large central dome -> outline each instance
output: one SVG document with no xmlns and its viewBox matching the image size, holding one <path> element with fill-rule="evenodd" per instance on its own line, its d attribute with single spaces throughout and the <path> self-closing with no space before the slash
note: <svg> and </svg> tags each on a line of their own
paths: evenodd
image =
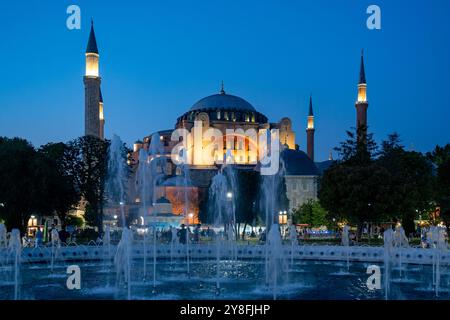
<svg viewBox="0 0 450 320">
<path fill-rule="evenodd" d="M 227 94 L 223 91 L 219 94 L 211 95 L 200 100 L 193 105 L 190 110 L 193 111 L 197 110 L 214 109 L 230 109 L 246 111 L 256 111 L 254 107 L 250 103 L 243 99 L 239 97 L 232 95 Z"/>
</svg>

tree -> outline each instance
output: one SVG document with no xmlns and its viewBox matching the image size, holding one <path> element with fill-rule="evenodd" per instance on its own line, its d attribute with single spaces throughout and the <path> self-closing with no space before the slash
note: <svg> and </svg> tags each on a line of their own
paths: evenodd
<svg viewBox="0 0 450 320">
<path fill-rule="evenodd" d="M 342 162 L 348 165 L 365 165 L 371 162 L 378 154 L 378 147 L 376 143 L 373 139 L 373 133 L 367 133 L 367 126 L 359 126 L 358 129 L 353 128 L 353 131 L 346 131 L 347 139 L 343 142 L 341 142 L 339 147 L 333 149 L 339 153 Z"/>
<path fill-rule="evenodd" d="M 317 227 L 329 225 L 328 212 L 322 207 L 318 201 L 310 199 L 304 203 L 296 209 L 294 210 L 293 215 L 294 223 L 299 224 L 308 224 L 313 227 Z"/>
<path fill-rule="evenodd" d="M 80 200 L 81 194 L 79 187 L 77 186 L 78 174 L 76 171 L 76 163 L 74 162 L 73 151 L 70 146 L 63 143 L 50 143 L 43 146 L 38 150 L 38 154 L 42 159 L 41 161 L 47 165 L 51 169 L 47 171 L 46 185 L 48 189 L 47 197 L 45 197 L 45 201 L 48 206 L 49 211 L 55 212 L 58 216 L 63 224 L 65 224 L 66 216 L 68 212 L 76 207 Z"/>
<path fill-rule="evenodd" d="M 442 219 L 445 223 L 450 234 L 450 159 L 448 159 L 440 165 L 438 169 L 437 180 L 437 201 L 440 206 L 440 214 Z"/>
<path fill-rule="evenodd" d="M 447 227 L 449 234 L 450 232 L 450 144 L 446 144 L 444 147 L 436 146 L 432 152 L 428 152 L 427 155 L 428 159 L 434 164 L 435 168 L 437 168 L 436 173 L 436 183 L 435 202 L 439 205 L 440 209 L 440 215 L 442 219 L 445 223 Z"/>
<path fill-rule="evenodd" d="M 256 205 L 259 181 L 259 176 L 258 172 L 254 171 L 239 170 L 237 176 L 237 182 L 238 188 L 236 196 L 236 230 L 240 230 L 240 224 L 243 223 L 244 225 L 244 231 L 249 223 L 251 225 L 256 218 Z M 242 240 L 244 240 L 244 234 L 242 234 Z M 236 235 L 237 237 L 240 235 Z"/>
<path fill-rule="evenodd" d="M 89 225 L 98 227 L 100 234 L 103 230 L 103 208 L 105 200 L 105 183 L 107 171 L 107 153 L 109 142 L 105 141 L 93 136 L 83 136 L 68 143 L 71 152 L 69 156 L 74 158 L 74 171 L 79 172 L 75 180 L 82 196 L 86 202 L 85 215 L 85 222 Z"/>
<path fill-rule="evenodd" d="M 360 231 L 364 222 L 376 222 L 382 221 L 387 210 L 387 206 L 384 198 L 388 190 L 390 176 L 386 169 L 375 163 L 364 166 L 358 165 L 348 165 L 344 163 L 339 163 L 326 170 L 321 179 L 318 197 L 322 206 L 329 211 L 331 216 L 339 220 L 346 220 L 357 225 Z"/>
<path fill-rule="evenodd" d="M 3 137 L 0 141 L 0 201 L 1 205 L 0 218 L 5 221 L 8 230 L 18 228 L 23 235 L 26 229 L 27 223 L 32 213 L 38 209 L 38 204 L 41 188 L 39 176 L 40 170 L 35 170 L 39 167 L 36 158 L 36 152 L 33 146 L 27 141 L 23 139 L 17 138 L 9 139 Z"/>
<path fill-rule="evenodd" d="M 383 200 L 389 179 L 389 172 L 375 162 L 375 158 L 378 153 L 378 147 L 374 140 L 372 134 L 367 133 L 367 128 L 360 125 L 356 132 L 347 131 L 347 139 L 341 143 L 339 147 L 334 149 L 340 154 L 341 159 L 325 171 L 319 182 L 319 190 L 318 197 L 322 206 L 329 211 L 331 216 L 339 220 L 344 219 L 357 225 L 359 230 L 358 235 L 361 235 L 362 224 L 369 221 L 373 222 L 381 220 L 386 209 Z"/>
<path fill-rule="evenodd" d="M 387 140 L 382 142 L 382 150 L 378 152 L 370 134 L 366 136 L 367 147 L 361 147 L 361 142 L 356 140 L 355 135 L 349 133 L 349 138 L 338 149 L 342 156 L 342 160 L 325 172 L 320 182 L 319 197 L 322 205 L 338 218 L 343 218 L 360 226 L 364 222 L 394 221 L 401 218 L 406 233 L 414 232 L 414 220 L 418 212 L 428 211 L 432 200 L 433 180 L 431 167 L 425 156 L 420 153 L 404 150 L 397 133 L 390 134 Z"/>
<path fill-rule="evenodd" d="M 401 219 L 404 228 L 407 233 L 413 233 L 415 229 L 414 220 L 418 216 L 418 212 L 430 212 L 433 196 L 433 184 L 432 167 L 426 157 L 420 153 L 412 151 L 406 151 L 400 143 L 399 135 L 395 133 L 388 136 L 387 140 L 383 141 L 381 154 L 377 162 L 389 172 L 390 178 L 389 189 L 384 199 L 392 219 Z"/>
</svg>

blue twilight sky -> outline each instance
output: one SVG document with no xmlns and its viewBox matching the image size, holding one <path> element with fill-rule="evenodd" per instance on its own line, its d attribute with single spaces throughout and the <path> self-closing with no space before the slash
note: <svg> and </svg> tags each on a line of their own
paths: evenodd
<svg viewBox="0 0 450 320">
<path fill-rule="evenodd" d="M 329 150 L 345 138 L 345 130 L 355 125 L 355 103 L 361 47 L 365 50 L 369 105 L 368 122 L 378 141 L 393 131 L 399 132 L 406 147 L 426 152 L 436 145 L 450 142 L 450 1 L 446 0 L 369 0 L 286 0 L 282 1 L 242 0 L 78 1 L 80 0 L 31 1 L 0 1 L 1 62 L 0 95 L 0 136 L 19 136 L 30 140 L 37 146 L 50 141 L 68 141 L 84 133 L 84 91 L 82 78 L 84 71 L 84 52 L 87 44 L 91 15 L 94 20 L 100 55 L 100 69 L 106 121 L 106 137 L 116 133 L 129 144 L 157 130 L 173 128 L 176 118 L 202 97 L 219 92 L 222 79 L 228 93 L 243 97 L 274 122 L 287 115 L 292 119 L 298 145 L 304 150 L 306 142 L 306 120 L 309 94 L 312 93 L 316 120 L 316 160 L 326 160 Z M 382 30 L 368 30 L 366 26 L 366 7 L 374 3 L 381 7 Z M 66 25 L 66 9 L 72 3 L 81 7 L 82 30 L 67 30 Z"/>
</svg>

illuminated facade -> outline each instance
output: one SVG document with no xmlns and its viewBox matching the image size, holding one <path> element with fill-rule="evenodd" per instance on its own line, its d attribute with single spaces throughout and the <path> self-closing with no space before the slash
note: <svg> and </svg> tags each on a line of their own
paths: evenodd
<svg viewBox="0 0 450 320">
<path fill-rule="evenodd" d="M 157 173 L 164 173 L 166 180 L 158 185 L 155 196 L 156 200 L 162 198 L 170 200 L 174 214 L 192 214 L 192 219 L 185 219 L 184 223 L 188 224 L 200 222 L 198 218 L 200 209 L 200 202 L 208 196 L 208 190 L 212 179 L 221 166 L 220 159 L 227 163 L 230 156 L 234 162 L 233 166 L 238 170 L 258 170 L 260 148 L 258 146 L 260 130 L 278 129 L 282 151 L 280 156 L 285 166 L 285 179 L 289 209 L 293 209 L 310 199 L 317 199 L 317 181 L 318 171 L 314 163 L 295 143 L 295 133 L 292 129 L 292 121 L 286 117 L 277 122 L 269 122 L 267 117 L 256 109 L 247 101 L 239 97 L 226 93 L 222 85 L 220 92 L 206 97 L 198 101 L 186 112 L 177 118 L 174 129 L 164 130 L 144 137 L 143 141 L 136 141 L 133 147 L 133 169 L 137 169 L 140 149 L 148 150 L 153 146 L 157 145 L 158 155 L 152 155 L 165 159 Z M 187 129 L 190 133 L 195 129 L 196 121 L 202 125 L 196 129 L 203 133 L 212 128 L 220 132 L 223 140 L 219 143 L 215 144 L 213 162 L 205 162 L 204 152 L 211 152 L 209 136 L 200 135 L 203 139 L 196 142 L 194 138 L 190 136 L 186 155 L 189 166 L 189 185 L 185 185 L 181 176 L 182 172 L 172 161 L 171 155 L 172 151 L 182 138 L 171 140 L 175 129 Z M 252 136 L 249 132 L 257 132 L 256 137 Z M 189 200 L 186 208 L 186 193 Z M 137 193 L 133 198 L 138 198 Z"/>
<path fill-rule="evenodd" d="M 158 145 L 158 152 L 152 156 L 165 159 L 158 170 L 166 178 L 155 187 L 154 194 L 147 199 L 147 203 L 163 203 L 169 202 L 172 213 L 176 215 L 190 214 L 182 221 L 187 224 L 199 222 L 200 203 L 207 197 L 211 181 L 223 164 L 231 159 L 236 170 L 260 170 L 261 150 L 260 137 L 273 129 L 278 129 L 280 149 L 282 150 L 280 157 L 284 167 L 284 173 L 289 209 L 293 210 L 310 199 L 317 199 L 317 178 L 334 160 L 314 163 L 314 148 L 315 120 L 313 112 L 312 97 L 310 97 L 306 131 L 307 137 L 305 152 L 300 150 L 300 146 L 296 142 L 296 134 L 293 130 L 291 118 L 285 117 L 277 122 L 270 122 L 268 118 L 245 99 L 225 92 L 223 85 L 219 93 L 208 96 L 196 102 L 192 107 L 177 118 L 173 128 L 151 134 L 135 142 L 129 163 L 135 174 L 138 166 L 140 149 L 149 150 L 151 145 Z M 105 120 L 102 94 L 100 89 L 101 79 L 99 71 L 99 55 L 93 25 L 92 23 L 86 54 L 86 70 L 84 78 L 85 90 L 85 134 L 104 139 L 104 126 Z M 356 107 L 357 126 L 367 126 L 367 110 L 368 106 L 363 54 L 361 60 Z M 135 216 L 145 216 L 142 210 L 135 180 L 131 178 L 129 183 L 126 212 Z M 189 167 L 189 186 L 180 181 L 181 169 L 172 160 L 173 150 L 181 142 L 187 145 L 183 152 Z M 173 134 L 181 128 L 194 134 L 173 139 Z M 212 141 L 213 137 L 207 135 L 212 130 L 219 133 L 222 141 Z M 147 214 L 151 214 L 156 209 L 150 204 Z M 190 202 L 186 205 L 186 193 Z"/>
</svg>

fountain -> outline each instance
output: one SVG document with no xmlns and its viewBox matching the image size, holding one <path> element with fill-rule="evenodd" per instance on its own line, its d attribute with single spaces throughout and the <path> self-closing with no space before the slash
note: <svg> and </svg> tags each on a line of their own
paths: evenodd
<svg viewBox="0 0 450 320">
<path fill-rule="evenodd" d="M 277 295 L 277 287 L 284 268 L 284 262 L 285 258 L 282 243 L 280 228 L 278 224 L 278 212 L 282 211 L 284 205 L 279 197 L 283 184 L 285 184 L 284 177 L 285 168 L 284 167 L 283 158 L 280 156 L 280 163 L 278 171 L 274 174 L 261 176 L 262 181 L 260 187 L 261 187 L 260 192 L 261 206 L 265 214 L 266 233 L 265 254 L 265 282 L 267 287 L 272 289 L 273 298 L 276 299 Z M 271 137 L 274 141 L 279 141 L 278 137 L 275 135 Z M 265 159 L 262 163 L 266 163 Z"/>
<path fill-rule="evenodd" d="M 117 250 L 114 258 L 114 262 L 116 267 L 116 282 L 118 286 L 122 283 L 126 286 L 127 290 L 127 299 L 130 300 L 131 298 L 131 279 L 132 257 L 132 248 L 133 236 L 131 230 L 123 226 L 121 239 L 117 247 Z"/>
<path fill-rule="evenodd" d="M 103 254 L 106 266 L 109 266 L 111 261 L 111 233 L 110 226 L 105 226 L 104 230 L 104 234 L 102 240 Z"/>
<path fill-rule="evenodd" d="M 297 245 L 298 247 L 298 236 L 295 224 L 294 225 L 293 221 L 289 227 L 289 237 L 291 245 L 291 269 L 293 269 L 294 261 L 294 250 Z"/>
<path fill-rule="evenodd" d="M 391 228 L 387 228 L 384 232 L 383 236 L 384 244 L 384 254 L 385 276 L 384 280 L 385 288 L 385 299 L 387 300 L 389 295 L 390 283 L 390 265 L 392 250 L 394 246 L 394 232 Z"/>
<path fill-rule="evenodd" d="M 450 259 L 443 227 L 431 227 L 427 235 L 430 249 L 410 247 L 403 229 L 399 224 L 395 231 L 390 228 L 384 232 L 384 247 L 350 245 L 349 227 L 344 225 L 341 245 L 304 245 L 299 249 L 295 225 L 289 225 L 288 238 L 284 244 L 280 230 L 278 213 L 286 208 L 280 195 L 284 183 L 282 163 L 278 174 L 261 176 L 258 207 L 265 222 L 265 243 L 259 244 L 236 242 L 240 230 L 236 230 L 236 201 L 240 196 L 237 181 L 240 169 L 230 165 L 223 165 L 212 180 L 209 192 L 209 210 L 213 216 L 210 227 L 224 232 L 218 232 L 211 242 L 191 244 L 187 229 L 183 231 L 180 245 L 176 228 L 170 230 L 171 241 L 167 243 L 156 238 L 156 219 L 152 220 L 149 211 L 156 198 L 155 188 L 160 185 L 164 173 L 158 170 L 167 162 L 160 149 L 159 136 L 154 136 L 148 152 L 142 150 L 139 155 L 138 178 L 141 211 L 144 222 L 139 227 L 153 227 L 151 235 L 144 231 L 144 240 L 141 245 L 141 238 L 134 243 L 134 231 L 127 226 L 125 217 L 126 187 L 129 183 L 124 146 L 119 137 L 114 136 L 109 149 L 107 187 L 108 199 L 120 210 L 122 231 L 119 243 L 111 242 L 111 229 L 105 225 L 101 246 L 93 244 L 61 246 L 56 229 L 51 231 L 51 243 L 44 247 L 22 248 L 18 230 L 11 232 L 8 245 L 5 226 L 0 225 L 0 271 L 8 276 L 0 279 L 0 298 L 12 298 L 12 290 L 2 290 L 7 286 L 14 285 L 14 298 L 24 297 L 53 299 L 52 290 L 38 290 L 43 278 L 58 285 L 60 269 L 53 267 L 59 258 L 79 264 L 88 263 L 89 267 L 83 270 L 83 290 L 72 294 L 82 298 L 111 298 L 111 288 L 102 286 L 105 282 L 109 283 L 108 272 L 98 272 L 95 268 L 110 264 L 113 256 L 116 279 L 115 298 L 186 299 L 225 299 L 267 299 L 267 294 L 274 299 L 303 299 L 306 295 L 298 288 L 316 282 L 313 298 L 376 299 L 383 298 L 422 298 L 422 294 L 414 295 L 414 290 L 401 293 L 398 287 L 405 284 L 390 279 L 393 264 L 399 256 L 400 266 L 423 265 L 426 271 L 433 270 L 432 295 L 441 296 L 450 278 L 442 269 Z M 363 286 L 356 291 L 348 288 L 348 280 L 357 281 L 366 276 L 366 263 L 384 264 L 384 290 L 366 291 Z M 190 173 L 188 165 L 178 165 L 175 185 L 184 193 L 180 206 L 187 225 L 192 218 L 190 192 Z M 335 268 L 344 266 L 346 260 L 348 272 L 351 259 L 352 274 L 346 272 L 342 286 L 336 286 Z M 151 251 L 153 245 L 153 283 L 146 281 Z M 428 284 L 429 279 L 408 268 L 408 275 Z M 172 266 L 178 259 L 187 266 L 187 278 L 179 272 L 186 272 L 183 264 L 181 269 Z M 46 263 L 51 265 L 53 275 L 48 278 L 48 268 L 42 268 Z M 301 261 L 302 271 L 294 270 L 295 261 Z M 154 219 L 158 210 L 153 210 Z M 315 268 L 308 274 L 310 267 Z"/>
<path fill-rule="evenodd" d="M 397 224 L 395 228 L 395 230 L 393 234 L 393 239 L 394 247 L 399 248 L 398 253 L 399 257 L 398 259 L 399 267 L 399 271 L 400 279 L 402 276 L 402 248 L 407 247 L 409 247 L 409 241 L 407 237 L 406 236 L 404 229 L 401 225 L 402 224 Z"/>
<path fill-rule="evenodd" d="M 436 297 L 439 297 L 439 290 L 441 278 L 441 256 L 444 251 L 447 250 L 446 232 L 446 228 L 438 225 L 439 226 L 431 226 L 429 231 L 427 234 L 428 242 L 430 245 L 431 250 L 433 250 L 433 261 L 432 268 L 433 272 L 432 282 L 435 288 L 435 293 Z"/>
<path fill-rule="evenodd" d="M 5 225 L 2 223 L 0 223 L 0 249 L 2 248 L 6 248 L 7 246 L 7 231 Z"/>
<path fill-rule="evenodd" d="M 234 172 L 231 167 L 224 165 L 218 173 L 213 177 L 209 193 L 210 212 L 214 213 L 213 226 L 218 229 L 224 228 L 223 238 L 220 233 L 215 236 L 216 255 L 216 295 L 220 295 L 220 262 L 223 248 L 222 245 L 225 241 L 226 245 L 225 255 L 228 256 L 227 251 L 232 252 L 231 257 L 235 256 L 235 252 L 233 244 L 236 238 L 234 233 L 235 211 L 234 199 L 230 190 L 234 190 L 233 185 L 236 181 Z"/>
<path fill-rule="evenodd" d="M 149 168 L 149 157 L 147 151 L 142 148 L 139 152 L 139 163 L 137 173 L 137 183 L 139 187 L 140 191 L 140 201 L 142 205 L 142 218 L 144 222 L 143 225 L 147 226 L 147 209 L 148 211 L 147 203 L 147 199 L 149 195 L 148 190 Z M 146 276 L 147 254 L 147 240 L 148 228 L 145 228 L 143 236 L 143 281 L 146 281 Z"/>
<path fill-rule="evenodd" d="M 189 194 L 188 189 L 191 185 L 190 180 L 190 176 L 189 167 L 187 163 L 187 153 L 185 149 L 182 149 L 179 156 L 181 160 L 181 162 L 177 167 L 180 173 L 180 179 L 177 178 L 176 183 L 177 187 L 182 187 L 183 191 L 183 203 L 184 201 L 183 212 L 184 219 L 188 224 L 191 218 L 189 210 L 190 206 Z M 190 256 L 190 246 L 189 225 L 186 231 L 180 230 L 180 242 L 185 243 L 186 251 L 186 259 L 187 275 L 189 279 L 191 275 Z M 185 239 L 181 239 L 181 237 L 185 237 Z"/>
<path fill-rule="evenodd" d="M 349 259 L 349 244 L 350 246 L 349 237 L 349 227 L 348 225 L 344 225 L 342 235 L 342 240 L 341 238 L 342 245 L 346 247 L 346 254 L 347 268 L 347 272 L 349 272 L 349 268 L 350 264 Z"/>
<path fill-rule="evenodd" d="M 157 186 L 164 178 L 165 157 L 159 156 L 164 153 L 159 133 L 152 134 L 148 155 L 143 152 L 140 153 L 140 159 L 139 163 L 143 162 L 143 167 L 140 167 L 141 177 L 141 193 L 144 200 L 142 204 L 145 216 L 147 213 L 146 199 L 149 195 L 153 203 L 157 201 L 155 191 Z M 152 292 L 156 294 L 156 276 L 157 256 L 157 252 L 156 248 L 157 244 L 157 233 L 156 224 L 157 220 L 156 216 L 157 214 L 156 210 L 153 210 L 153 226 L 152 230 L 153 240 L 153 288 Z M 144 260 L 146 260 L 146 249 L 144 249 Z M 144 234 L 144 244 L 145 240 L 146 231 Z M 145 278 L 145 270 L 144 272 L 144 280 Z"/>
<path fill-rule="evenodd" d="M 8 256 L 12 257 L 14 269 L 14 300 L 18 300 L 19 296 L 19 283 L 20 271 L 21 257 L 22 247 L 20 233 L 19 229 L 13 229 L 11 232 L 9 241 L 8 246 Z"/>
<path fill-rule="evenodd" d="M 270 256 L 268 260 L 268 264 L 267 271 L 269 276 L 270 282 L 272 289 L 273 299 L 276 300 L 277 296 L 277 286 L 279 282 L 279 278 L 284 266 L 284 254 L 282 241 L 279 224 L 273 223 L 270 228 L 267 237 L 267 246 Z"/>
<path fill-rule="evenodd" d="M 61 243 L 59 237 L 59 235 L 57 229 L 55 229 L 55 228 L 51 230 L 51 270 L 53 273 L 54 269 L 54 264 L 56 259 L 57 259 L 60 247 L 61 247 Z"/>
<path fill-rule="evenodd" d="M 111 199 L 119 200 L 119 204 L 121 216 L 122 228 L 122 234 L 121 239 L 118 245 L 114 260 L 116 268 L 116 273 L 117 287 L 120 287 L 121 279 L 127 285 L 127 298 L 131 300 L 131 277 L 132 255 L 131 257 L 133 237 L 131 230 L 127 229 L 124 210 L 125 196 L 125 186 L 127 178 L 127 170 L 125 162 L 126 157 L 126 153 L 123 142 L 121 140 L 117 135 L 114 135 L 109 148 L 108 161 L 108 168 L 107 191 Z"/>
<path fill-rule="evenodd" d="M 177 229 L 171 226 L 170 229 L 170 263 L 171 267 L 173 264 L 173 258 L 174 246 L 178 246 L 179 242 L 178 240 Z"/>
</svg>

